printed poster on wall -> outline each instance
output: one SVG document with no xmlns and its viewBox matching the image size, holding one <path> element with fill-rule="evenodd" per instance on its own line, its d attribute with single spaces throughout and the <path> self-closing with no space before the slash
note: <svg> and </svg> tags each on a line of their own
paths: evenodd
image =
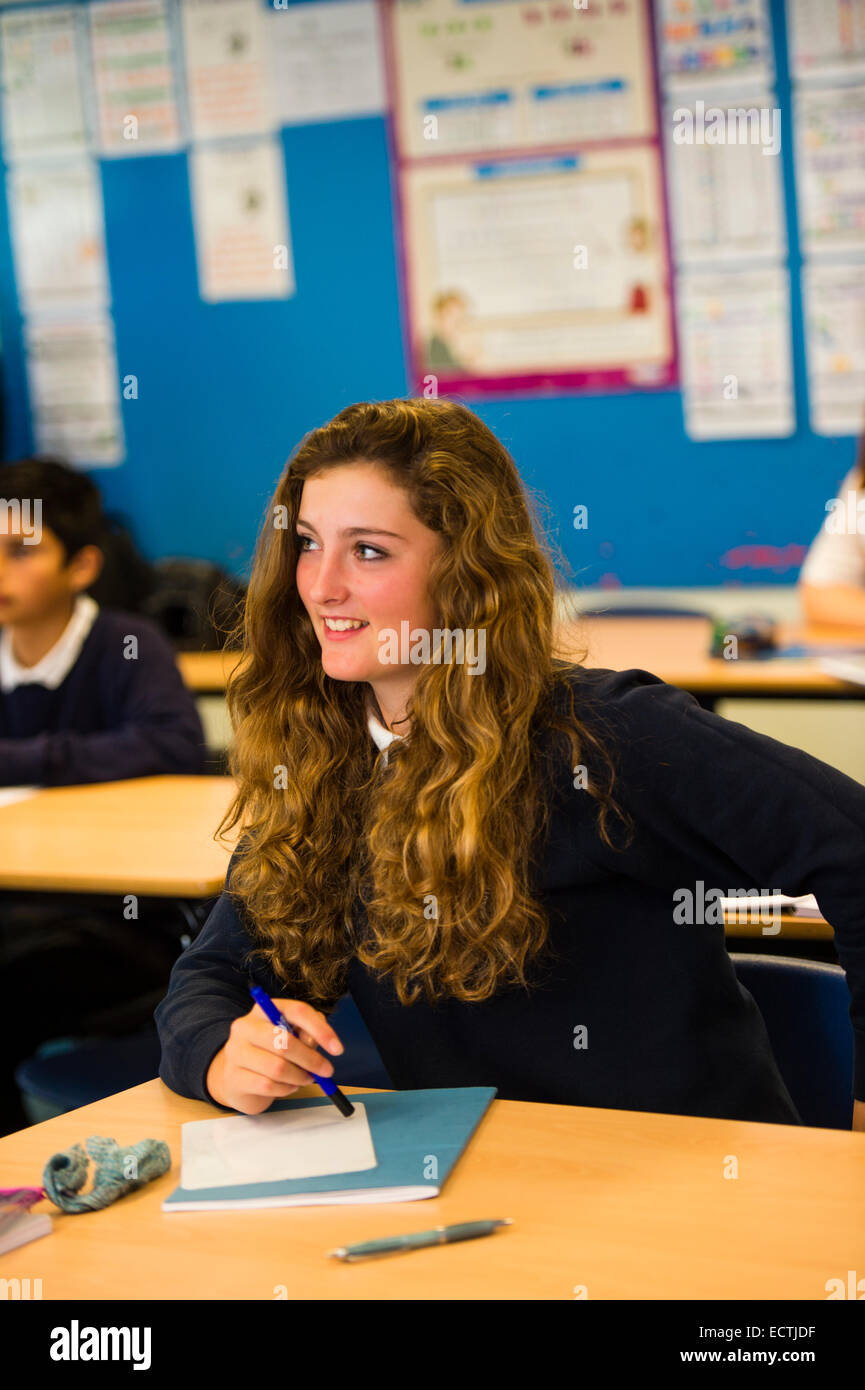
<svg viewBox="0 0 865 1390">
<path fill-rule="evenodd" d="M 119 388 L 113 324 L 109 314 L 96 312 L 67 315 L 33 316 L 25 320 L 24 335 L 29 392 L 36 451 L 55 455 L 81 466 L 113 466 L 123 461 L 125 448 L 119 401 Z"/>
<path fill-rule="evenodd" d="M 201 298 L 209 302 L 285 298 L 294 293 L 295 287 L 288 220 L 285 171 L 281 145 L 276 138 L 201 145 L 190 152 L 190 168 L 196 248 Z"/>
<path fill-rule="evenodd" d="M 174 34 L 169 21 L 166 0 L 111 0 L 89 5 L 91 53 L 96 97 L 98 139 L 101 153 L 123 155 L 178 149 L 182 140 L 173 57 Z"/>
<path fill-rule="evenodd" d="M 651 37 L 645 0 L 576 8 L 559 0 L 530 0 L 525 4 L 502 0 L 396 0 L 389 6 L 396 138 L 402 160 L 468 152 L 475 153 L 654 135 L 656 126 L 651 63 Z"/>
<path fill-rule="evenodd" d="M 733 81 L 739 90 L 751 85 L 764 88 L 774 81 L 774 66 L 772 33 L 767 0 L 655 0 L 659 49 L 660 79 L 667 91 L 676 93 L 691 89 L 705 96 L 715 84 L 730 85 Z"/>
<path fill-rule="evenodd" d="M 378 9 L 375 0 L 312 0 L 269 12 L 267 40 L 272 62 L 274 96 L 277 118 L 282 125 L 321 122 L 381 113 L 386 105 L 382 45 Z"/>
<path fill-rule="evenodd" d="M 101 185 L 97 164 L 88 158 L 15 164 L 6 171 L 12 245 L 19 302 L 24 312 L 60 307 L 105 305 L 110 298 L 105 251 Z"/>
<path fill-rule="evenodd" d="M 865 262 L 822 264 L 813 262 L 804 267 L 803 282 L 811 426 L 815 433 L 832 436 L 861 434 L 865 418 Z"/>
<path fill-rule="evenodd" d="M 419 381 L 434 373 L 442 388 L 474 396 L 494 384 L 500 390 L 656 384 L 673 381 L 673 348 L 658 155 L 649 145 L 535 159 L 413 167 L 403 171 L 405 233 L 412 257 L 409 312 L 414 376 Z"/>
<path fill-rule="evenodd" d="M 36 12 L 29 9 L 13 10 L 0 16 L 0 60 L 2 67 L 4 155 L 7 161 L 35 156 L 85 153 L 88 147 L 89 131 L 85 86 L 83 10 L 63 5 Z"/>
<path fill-rule="evenodd" d="M 784 267 L 767 267 L 717 272 L 685 270 L 677 276 L 677 304 L 686 431 L 691 439 L 786 437 L 796 428 L 791 356 L 789 271 Z"/>
<path fill-rule="evenodd" d="M 745 107 L 740 93 L 723 95 L 719 92 L 712 94 L 711 104 L 699 110 L 694 102 L 681 99 L 666 108 L 666 161 L 674 251 L 677 264 L 716 264 L 756 260 L 780 261 L 787 251 L 780 126 L 773 116 L 777 101 L 773 93 L 753 93 Z M 717 110 L 743 112 L 741 128 L 733 130 L 729 123 L 724 130 L 732 136 L 719 144 L 705 140 L 705 119 Z M 696 138 L 677 142 L 673 131 L 685 129 Z M 750 136 L 740 140 L 740 132 Z"/>
<path fill-rule="evenodd" d="M 267 46 L 267 14 L 260 0 L 180 0 L 190 121 L 193 138 L 199 140 L 263 133 L 274 128 L 274 117 Z"/>
<path fill-rule="evenodd" d="M 852 85 L 825 87 L 798 87 L 794 97 L 797 166 L 796 170 L 801 241 L 806 256 L 865 251 L 865 86 L 865 82 Z"/>
<path fill-rule="evenodd" d="M 861 0 L 787 0 L 787 26 L 791 73 L 796 81 L 825 80 L 853 76 L 865 79 L 865 3 Z"/>
<path fill-rule="evenodd" d="M 674 383 L 676 370 L 649 11 L 645 0 L 574 7 L 555 0 L 395 0 L 388 6 L 388 78 L 394 110 L 410 371 L 416 390 L 437 389 L 476 398 L 498 393 L 651 388 Z"/>
</svg>

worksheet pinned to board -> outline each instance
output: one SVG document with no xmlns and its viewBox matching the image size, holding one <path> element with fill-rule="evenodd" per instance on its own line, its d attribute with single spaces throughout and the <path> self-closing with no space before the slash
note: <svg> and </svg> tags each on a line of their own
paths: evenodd
<svg viewBox="0 0 865 1390">
<path fill-rule="evenodd" d="M 664 125 L 667 137 L 667 163 L 674 248 L 678 265 L 704 265 L 714 270 L 721 263 L 737 266 L 746 261 L 779 262 L 787 253 L 781 150 L 780 114 L 774 94 L 767 91 L 752 93 L 746 99 L 737 91 L 719 90 L 706 102 L 680 96 L 666 104 Z M 716 134 L 719 126 L 724 139 L 720 143 Z"/>
<path fill-rule="evenodd" d="M 173 11 L 168 10 L 167 0 L 103 0 L 97 5 L 89 5 L 91 55 L 94 80 L 100 150 L 104 154 L 127 155 L 180 148 L 182 140 L 177 87 L 172 50 L 175 42 Z"/>
<path fill-rule="evenodd" d="M 274 96 L 277 116 L 281 124 L 306 124 L 379 114 L 386 106 L 382 42 L 375 0 L 312 0 L 269 12 L 267 37 L 272 66 Z"/>
<path fill-rule="evenodd" d="M 294 294 L 295 286 L 283 151 L 277 139 L 266 138 L 195 146 L 189 155 L 196 248 L 201 298 L 209 302 L 284 298 Z"/>
<path fill-rule="evenodd" d="M 811 426 L 815 433 L 830 436 L 860 433 L 862 422 L 862 404 L 865 399 L 865 263 L 852 261 L 827 264 L 807 263 L 803 271 L 807 362 Z"/>
<path fill-rule="evenodd" d="M 791 70 L 796 80 L 822 80 L 856 74 L 865 78 L 865 4 L 860 0 L 787 0 L 787 28 Z"/>
<path fill-rule="evenodd" d="M 239 1116 L 209 1121 L 188 1122 L 182 1126 L 182 1188 L 189 1190 L 317 1177 L 372 1169 L 378 1165 L 365 1106 L 355 1100 L 353 1114 L 347 1118 L 331 1106 L 283 1110 L 255 1116 Z"/>
<path fill-rule="evenodd" d="M 83 466 L 114 466 L 124 461 L 125 441 L 120 411 L 117 361 L 113 322 L 106 312 L 76 314 L 29 315 L 24 324 L 26 363 L 35 442 L 40 452 L 58 455 Z"/>
<path fill-rule="evenodd" d="M 83 10 L 70 6 L 56 6 L 39 13 L 23 8 L 4 13 L 0 19 L 0 74 L 2 85 L 4 155 L 7 161 L 34 156 L 82 154 L 88 147 L 89 131 L 87 112 L 86 67 L 82 60 L 84 51 Z"/>
<path fill-rule="evenodd" d="M 199 140 L 263 133 L 273 129 L 274 120 L 269 77 L 265 23 L 267 14 L 260 0 L 182 0 L 181 12 L 190 122 L 193 138 Z"/>
<path fill-rule="evenodd" d="M 795 94 L 794 102 L 800 234 L 804 254 L 808 257 L 854 253 L 865 254 L 865 82 L 835 87 L 800 87 Z"/>
<path fill-rule="evenodd" d="M 92 158 L 43 160 L 13 165 L 7 176 L 9 218 L 19 302 L 24 313 L 107 306 L 110 295 L 105 246 L 101 183 L 98 166 Z"/>
<path fill-rule="evenodd" d="M 790 333 L 789 273 L 786 267 L 764 267 L 714 272 L 682 270 L 677 277 L 677 309 L 680 335 L 685 429 L 691 439 L 788 437 L 796 428 Z"/>
</svg>

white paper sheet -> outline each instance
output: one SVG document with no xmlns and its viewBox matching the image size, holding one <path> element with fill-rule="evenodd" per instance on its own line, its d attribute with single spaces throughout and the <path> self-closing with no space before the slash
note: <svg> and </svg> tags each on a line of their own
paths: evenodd
<svg viewBox="0 0 865 1390">
<path fill-rule="evenodd" d="M 801 242 L 805 256 L 865 251 L 865 144 L 861 135 L 865 129 L 865 82 L 856 85 L 818 88 L 799 87 L 794 95 L 794 117 L 796 141 L 796 177 Z"/>
<path fill-rule="evenodd" d="M 684 271 L 678 278 L 677 310 L 679 321 L 684 412 L 687 435 L 693 439 L 787 437 L 795 431 L 795 410 L 792 382 L 789 271 L 781 267 L 711 273 Z"/>
<path fill-rule="evenodd" d="M 53 7 L 42 12 L 21 9 L 4 14 L 0 20 L 0 55 L 2 59 L 3 119 L 3 142 L 6 160 L 40 154 L 71 154 L 85 151 L 88 141 L 88 124 L 85 111 L 84 70 L 81 60 L 83 44 L 83 11 L 70 7 Z"/>
<path fill-rule="evenodd" d="M 95 87 L 101 153 L 125 155 L 180 148 L 181 135 L 172 49 L 175 39 L 169 21 L 166 0 L 110 0 L 106 3 L 89 4 L 91 53 Z"/>
<path fill-rule="evenodd" d="M 354 1114 L 347 1118 L 328 1105 L 183 1124 L 181 1186 L 187 1190 L 301 1179 L 373 1169 L 378 1165 L 365 1106 L 354 1100 Z"/>
<path fill-rule="evenodd" d="M 787 27 L 791 71 L 796 79 L 803 80 L 815 76 L 820 79 L 845 75 L 856 72 L 865 77 L 865 3 L 861 0 L 787 0 Z"/>
<path fill-rule="evenodd" d="M 29 786 L 17 786 L 13 787 L 4 787 L 0 788 L 0 808 L 28 799 L 37 793 L 40 788 Z"/>
<path fill-rule="evenodd" d="M 373 0 L 330 0 L 326 4 L 315 0 L 269 12 L 267 34 L 273 67 L 276 110 L 281 124 L 314 123 L 382 112 L 385 103 L 382 49 L 376 6 Z"/>
<path fill-rule="evenodd" d="M 285 170 L 281 143 L 273 138 L 196 147 L 189 153 L 199 285 L 202 298 L 208 302 L 284 298 L 294 293 L 295 287 L 288 218 Z"/>
<path fill-rule="evenodd" d="M 23 311 L 107 305 L 109 290 L 105 250 L 101 184 L 96 162 L 86 158 L 12 165 L 7 174 L 10 223 L 19 301 Z"/>
<path fill-rule="evenodd" d="M 806 263 L 803 276 L 806 340 L 811 426 L 815 433 L 830 436 L 859 434 L 862 428 L 865 393 L 865 263 L 852 261 L 847 264 Z"/>
<path fill-rule="evenodd" d="M 274 124 L 265 33 L 266 12 L 259 0 L 183 0 L 182 13 L 187 85 L 191 129 L 195 139 L 262 133 L 272 129 Z"/>
<path fill-rule="evenodd" d="M 108 314 L 47 319 L 36 315 L 25 320 L 25 350 L 36 448 L 47 454 L 57 454 L 73 463 L 89 466 L 107 466 L 122 463 L 125 447 L 119 401 L 118 372 L 112 319 Z"/>
<path fill-rule="evenodd" d="M 677 263 L 717 267 L 719 263 L 739 264 L 744 260 L 779 261 L 787 252 L 779 125 L 772 114 L 777 108 L 777 98 L 769 92 L 755 92 L 747 96 L 720 90 L 702 105 L 703 122 L 716 110 L 760 113 L 741 122 L 751 139 L 739 142 L 740 129 L 727 125 L 725 143 L 711 144 L 704 139 L 678 142 L 674 137 L 677 126 L 676 112 L 689 111 L 694 122 L 693 133 L 705 136 L 705 128 L 697 123 L 694 102 L 679 100 L 667 104 L 664 115 L 672 233 Z"/>
</svg>

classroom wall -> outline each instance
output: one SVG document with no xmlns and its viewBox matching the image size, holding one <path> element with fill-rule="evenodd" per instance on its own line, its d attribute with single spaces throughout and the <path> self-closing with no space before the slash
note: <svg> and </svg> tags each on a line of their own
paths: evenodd
<svg viewBox="0 0 865 1390">
<path fill-rule="evenodd" d="M 385 119 L 370 118 L 282 130 L 297 294 L 282 302 L 205 304 L 198 296 L 186 153 L 100 160 L 119 372 L 139 377 L 139 400 L 121 402 L 128 454 L 124 465 L 93 471 L 109 503 L 129 515 L 141 546 L 154 558 L 178 553 L 206 557 L 244 574 L 270 489 L 300 437 L 353 401 L 406 395 L 409 389 L 403 358 Z M 741 546 L 808 546 L 819 527 L 826 503 L 855 458 L 855 440 L 817 438 L 808 425 L 792 157 L 792 133 L 783 0 L 772 0 L 790 250 L 798 432 L 787 440 L 693 443 L 685 437 L 679 391 L 470 403 L 510 449 L 527 483 L 548 501 L 554 538 L 563 548 L 577 584 L 607 586 L 790 586 L 799 571 L 757 564 L 732 569 L 724 557 Z M 0 320 L 6 417 L 5 458 L 32 450 L 4 183 L 0 183 Z M 577 533 L 570 518 L 579 502 L 589 508 L 589 528 Z"/>
</svg>

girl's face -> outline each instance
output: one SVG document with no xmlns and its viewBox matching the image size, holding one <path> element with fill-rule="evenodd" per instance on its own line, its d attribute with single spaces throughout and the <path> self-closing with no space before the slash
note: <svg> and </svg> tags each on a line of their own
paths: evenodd
<svg viewBox="0 0 865 1390">
<path fill-rule="evenodd" d="M 380 660 L 379 634 L 390 628 L 400 637 L 402 622 L 408 621 L 410 634 L 416 627 L 430 631 L 440 625 L 426 589 L 430 566 L 443 545 L 442 538 L 422 524 L 411 511 L 406 493 L 388 481 L 384 472 L 373 463 L 364 460 L 334 468 L 304 483 L 297 525 L 299 553 L 296 574 L 297 589 L 320 641 L 324 671 L 334 679 L 369 682 L 387 721 L 401 716 L 419 670 L 415 664 L 394 664 Z M 365 626 L 335 632 L 329 628 L 327 619 L 360 620 Z"/>
</svg>

